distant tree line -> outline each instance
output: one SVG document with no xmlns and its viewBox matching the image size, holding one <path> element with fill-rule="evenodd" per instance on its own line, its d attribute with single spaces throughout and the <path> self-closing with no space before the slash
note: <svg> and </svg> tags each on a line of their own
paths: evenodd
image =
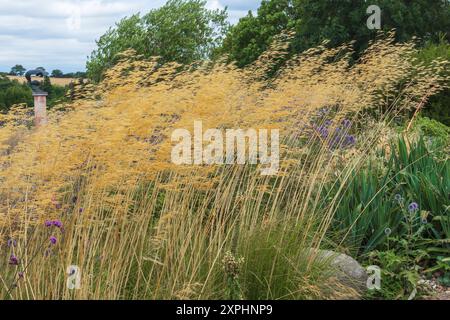
<svg viewBox="0 0 450 320">
<path fill-rule="evenodd" d="M 86 76 L 86 72 L 77 72 L 65 73 L 59 69 L 55 69 L 50 72 L 50 76 L 56 78 L 85 78 Z M 22 76 L 25 74 L 26 70 L 22 65 L 18 64 L 16 64 L 16 65 L 12 67 L 10 73 L 9 71 L 9 75 L 18 76 Z M 44 70 L 46 69 L 42 67 L 41 67 L 38 67 Z"/>
</svg>

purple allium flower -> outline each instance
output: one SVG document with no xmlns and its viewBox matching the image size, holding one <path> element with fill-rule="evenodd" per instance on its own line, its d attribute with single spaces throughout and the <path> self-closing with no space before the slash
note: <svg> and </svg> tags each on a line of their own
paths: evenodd
<svg viewBox="0 0 450 320">
<path fill-rule="evenodd" d="M 13 239 L 9 239 L 7 242 L 7 246 L 9 247 L 14 246 L 14 248 L 17 244 L 17 241 Z"/>
<path fill-rule="evenodd" d="M 49 227 L 53 225 L 53 222 L 51 221 L 47 221 L 49 220 L 45 221 L 45 223 L 44 223 L 46 227 Z"/>
<path fill-rule="evenodd" d="M 10 257 L 9 262 L 10 265 L 18 265 L 19 261 L 18 263 L 18 259 L 13 253 Z"/>
<path fill-rule="evenodd" d="M 54 246 L 56 244 L 57 240 L 57 238 L 53 236 L 50 237 L 50 241 Z"/>
<path fill-rule="evenodd" d="M 62 226 L 62 222 L 58 220 L 54 220 L 52 223 L 53 225 L 59 228 L 63 227 Z"/>
<path fill-rule="evenodd" d="M 413 202 L 409 204 L 408 208 L 409 212 L 412 212 L 410 213 L 417 211 L 419 207 L 417 203 L 415 202 Z"/>
</svg>

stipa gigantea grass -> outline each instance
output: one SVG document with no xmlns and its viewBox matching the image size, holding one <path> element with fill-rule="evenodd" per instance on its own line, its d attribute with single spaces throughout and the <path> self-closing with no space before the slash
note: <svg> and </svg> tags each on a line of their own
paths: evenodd
<svg viewBox="0 0 450 320">
<path fill-rule="evenodd" d="M 324 209 L 319 206 L 323 185 L 337 175 L 349 180 L 351 169 L 357 169 L 377 141 L 384 123 L 438 89 L 444 79 L 434 75 L 434 69 L 415 66 L 406 58 L 414 52 L 411 44 L 395 45 L 388 40 L 375 43 L 357 65 L 349 65 L 348 46 L 330 50 L 320 47 L 293 58 L 272 82 L 258 81 L 269 68 L 263 63 L 272 56 L 270 52 L 248 69 L 243 71 L 223 64 L 205 65 L 187 70 L 173 64 L 157 68 L 154 60 L 142 61 L 130 59 L 131 52 L 126 53 L 97 89 L 92 100 L 81 100 L 51 112 L 49 125 L 39 130 L 30 129 L 12 148 L 3 138 L 25 129 L 8 118 L 1 130 L 2 149 L 9 149 L 1 158 L 1 184 L 2 236 L 5 241 L 11 237 L 19 243 L 13 250 L 19 260 L 19 266 L 7 265 L 10 247 L 6 248 L 1 269 L 2 298 L 24 299 L 119 298 L 227 298 L 230 293 L 247 298 L 278 298 L 347 297 L 354 294 L 332 279 L 310 249 L 334 246 L 327 242 L 327 233 L 340 200 L 338 192 Z M 276 177 L 262 177 L 255 166 L 175 166 L 170 163 L 170 133 L 176 128 L 191 128 L 194 120 L 202 119 L 205 128 L 279 128 L 283 137 L 281 169 Z M 325 106 L 330 109 L 336 124 L 349 114 L 360 131 L 356 148 L 349 150 L 329 150 L 331 136 L 317 146 L 312 138 L 300 129 L 309 125 L 310 118 Z M 42 226 L 45 219 L 62 219 L 65 233 L 57 235 L 58 241 L 45 256 L 41 249 L 49 244 L 50 230 Z M 230 289 L 223 263 L 226 252 L 238 260 L 242 257 L 234 287 Z M 82 275 L 80 290 L 69 290 L 66 285 L 68 265 L 78 265 Z M 377 122 L 367 131 L 360 113 L 366 109 L 375 110 Z M 275 44 L 273 50 L 277 62 L 286 46 Z M 25 272 L 22 278 L 17 277 L 18 269 Z"/>
<path fill-rule="evenodd" d="M 268 177 L 260 177 L 258 169 L 245 166 L 235 166 L 230 169 L 219 169 L 210 178 L 217 181 L 210 190 L 198 191 L 195 182 L 189 184 L 182 175 L 170 173 L 149 185 L 141 181 L 133 188 L 128 188 L 126 193 L 111 195 L 112 189 L 94 193 L 79 187 L 76 194 L 78 203 L 63 216 L 64 231 L 58 237 L 58 244 L 52 247 L 48 255 L 41 254 L 42 246 L 37 244 L 48 243 L 50 233 L 45 227 L 36 229 L 17 241 L 30 246 L 17 248 L 16 255 L 22 259 L 17 271 L 27 266 L 24 277 L 8 285 L 10 298 L 32 299 L 37 298 L 55 299 L 60 298 L 104 298 L 108 299 L 129 298 L 226 298 L 228 287 L 222 261 L 227 251 L 244 259 L 238 276 L 242 297 L 259 299 L 266 298 L 306 298 L 315 296 L 308 291 L 314 291 L 316 297 L 326 296 L 337 297 L 352 294 L 350 290 L 335 290 L 322 272 L 322 266 L 314 264 L 307 250 L 315 245 L 311 236 L 321 218 L 310 214 L 310 206 L 301 206 L 301 202 L 311 202 L 307 196 L 292 196 L 285 191 L 288 186 L 297 183 L 298 174 L 283 175 L 276 184 L 271 185 Z M 71 291 L 66 286 L 66 270 L 68 265 L 78 265 L 83 276 L 80 290 Z M 3 279 L 6 284 L 11 280 L 11 273 Z M 102 204 L 91 207 L 90 203 Z M 80 215 L 81 202 L 84 209 Z M 169 182 L 172 189 L 166 189 Z M 26 264 L 32 258 L 33 264 Z"/>
</svg>

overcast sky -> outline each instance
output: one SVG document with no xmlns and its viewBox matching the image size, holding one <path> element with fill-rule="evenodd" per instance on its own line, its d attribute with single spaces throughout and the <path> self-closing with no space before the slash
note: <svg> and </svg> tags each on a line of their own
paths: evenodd
<svg viewBox="0 0 450 320">
<path fill-rule="evenodd" d="M 5 0 L 0 0 L 0 71 L 8 72 L 13 65 L 21 64 L 27 69 L 43 66 L 49 71 L 56 69 L 60 69 L 64 72 L 84 71 L 86 58 L 95 47 L 95 41 L 111 26 L 122 18 L 138 12 L 145 13 L 164 4 L 166 0 Z M 208 0 L 208 7 L 213 8 L 221 8 L 228 6 L 229 19 L 231 23 L 235 23 L 250 10 L 256 10 L 261 0 Z"/>
</svg>

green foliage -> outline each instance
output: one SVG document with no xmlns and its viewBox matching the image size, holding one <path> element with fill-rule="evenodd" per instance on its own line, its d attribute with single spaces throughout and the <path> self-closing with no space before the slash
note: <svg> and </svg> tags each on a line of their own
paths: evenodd
<svg viewBox="0 0 450 320">
<path fill-rule="evenodd" d="M 238 66 L 242 67 L 256 60 L 260 54 L 266 50 L 272 41 L 274 36 L 278 35 L 281 31 L 294 26 L 295 22 L 294 8 L 291 0 L 263 0 L 256 16 L 249 12 L 247 16 L 240 19 L 238 24 L 232 27 L 226 37 L 223 44 L 218 53 L 225 53 L 229 54 L 231 59 L 237 62 Z"/>
<path fill-rule="evenodd" d="M 315 0 L 267 0 L 262 2 L 256 17 L 250 14 L 246 17 L 241 19 L 226 37 L 221 53 L 226 53 L 241 66 L 245 65 L 255 60 L 267 47 L 275 35 L 284 29 L 291 28 L 296 31 L 296 36 L 292 43 L 294 52 L 300 52 L 328 40 L 330 45 L 334 46 L 354 40 L 357 51 L 367 49 L 368 42 L 376 37 L 377 30 L 368 30 L 366 23 L 369 16 L 366 12 L 369 4 L 363 1 L 346 0 L 342 1 L 328 0 L 319 1 Z M 418 0 L 413 2 L 406 0 L 380 0 L 369 3 L 380 6 L 382 13 L 382 30 L 386 31 L 396 28 L 397 41 L 405 41 L 416 35 L 435 42 L 438 42 L 440 32 L 448 32 L 450 28 L 450 6 L 448 1 L 438 1 Z"/>
<path fill-rule="evenodd" d="M 190 63 L 196 60 L 210 57 L 213 51 L 221 42 L 228 28 L 228 23 L 226 22 L 227 14 L 225 10 L 207 10 L 205 1 L 199 0 L 169 0 L 165 5 L 157 9 L 152 10 L 142 17 L 138 14 L 123 19 L 116 24 L 115 28 L 110 28 L 97 42 L 97 48 L 92 53 L 87 63 L 87 73 L 90 78 L 96 81 L 101 80 L 103 72 L 115 63 L 114 58 L 118 53 L 130 48 L 134 49 L 137 53 L 146 57 L 155 56 L 161 56 L 161 62 L 174 61 L 181 63 Z"/>
<path fill-rule="evenodd" d="M 0 76 L 0 112 L 9 110 L 12 105 L 20 103 L 25 103 L 30 106 L 31 106 L 33 102 L 31 93 L 31 89 L 25 84 L 21 84 L 17 81 L 12 81 L 8 79 L 8 78 L 4 76 Z"/>
<path fill-rule="evenodd" d="M 56 70 L 52 70 L 51 75 L 53 77 L 60 78 L 64 76 L 62 75 L 64 75 L 62 71 L 58 69 L 54 69 Z"/>
<path fill-rule="evenodd" d="M 10 75 L 22 76 L 26 71 L 26 69 L 21 65 L 17 64 L 11 68 Z"/>
<path fill-rule="evenodd" d="M 245 257 L 239 276 L 239 282 L 245 299 L 257 300 L 274 299 L 302 299 L 318 294 L 321 290 L 314 292 L 317 287 L 310 291 L 310 284 L 326 283 L 327 272 L 325 262 L 320 263 L 316 262 L 309 265 L 308 254 L 310 248 L 305 248 L 300 239 L 307 239 L 306 230 L 292 221 L 290 227 L 280 226 L 265 227 L 254 231 L 247 239 L 240 239 L 237 249 L 239 256 Z"/>
<path fill-rule="evenodd" d="M 419 117 L 416 121 L 415 126 L 421 131 L 424 136 L 433 138 L 438 140 L 444 144 L 450 142 L 450 127 L 449 127 L 442 123 L 433 119 L 426 117 Z"/>
<path fill-rule="evenodd" d="M 17 104 L 24 103 L 31 108 L 33 105 L 33 100 L 31 88 L 26 84 L 22 84 L 15 80 L 12 81 L 5 76 L 0 76 L 0 112 L 4 112 L 9 110 L 13 104 Z M 50 79 L 51 78 L 45 77 L 43 81 L 43 90 L 49 93 L 47 100 L 47 105 L 51 107 L 63 100 L 66 92 L 66 88 L 59 86 L 52 86 Z"/>
<path fill-rule="evenodd" d="M 448 158 L 443 152 L 442 146 L 437 141 L 434 145 L 428 146 L 423 139 L 408 145 L 404 138 L 400 138 L 397 144 L 391 144 L 389 156 L 383 149 L 376 161 L 371 161 L 367 167 L 351 172 L 349 178 L 342 178 L 324 189 L 324 198 L 328 202 L 337 194 L 339 201 L 336 208 L 334 226 L 336 233 L 345 230 L 350 230 L 346 236 L 346 244 L 357 253 L 366 253 L 375 249 L 384 248 L 387 244 L 387 239 L 392 236 L 409 237 L 420 235 L 427 239 L 445 241 L 439 245 L 449 248 L 447 243 L 450 238 L 449 220 L 450 166 Z M 407 207 L 411 202 L 417 202 L 419 209 L 410 213 Z"/>
<path fill-rule="evenodd" d="M 417 257 L 421 256 L 422 252 L 412 251 L 407 252 L 396 249 L 397 250 L 378 251 L 374 251 L 370 253 L 367 263 L 371 265 L 376 265 L 380 267 L 381 271 L 381 290 L 369 290 L 367 298 L 376 299 L 388 299 L 390 300 L 405 299 L 409 298 L 416 288 L 418 280 L 420 279 L 419 271 L 420 267 L 417 263 Z"/>
<path fill-rule="evenodd" d="M 298 50 L 303 50 L 316 45 L 324 40 L 331 40 L 329 44 L 333 46 L 356 39 L 356 50 L 362 50 L 366 48 L 369 41 L 376 36 L 376 30 L 368 30 L 366 23 L 369 16 L 366 12 L 369 2 L 347 0 L 338 2 L 331 0 L 318 1 L 310 0 L 297 0 L 299 23 L 296 30 L 298 35 L 295 45 Z M 381 7 L 381 24 L 382 30 L 387 31 L 395 28 L 397 41 L 405 41 L 414 36 L 423 37 L 437 41 L 441 31 L 448 32 L 450 28 L 450 6 L 448 1 L 439 1 L 417 0 L 412 2 L 408 0 L 378 0 L 370 3 Z"/>
<path fill-rule="evenodd" d="M 431 118 L 438 120 L 448 126 L 450 126 L 450 88 L 445 88 L 443 91 L 431 97 L 425 106 L 423 114 Z M 438 44 L 428 42 L 424 48 L 420 50 L 416 58 L 419 63 L 423 63 L 426 65 L 431 64 L 433 60 L 440 58 L 450 61 L 450 45 L 442 35 Z M 450 69 L 445 70 L 447 76 L 450 76 Z"/>
<path fill-rule="evenodd" d="M 86 72 L 82 72 L 78 71 L 79 72 L 74 72 L 66 73 L 61 77 L 63 78 L 86 78 L 87 76 Z"/>
<path fill-rule="evenodd" d="M 48 107 L 50 108 L 61 102 L 65 100 L 65 94 L 67 90 L 67 86 L 65 87 L 59 86 L 55 86 L 51 84 L 51 80 L 48 76 L 43 78 L 41 89 L 48 93 L 47 102 Z"/>
<path fill-rule="evenodd" d="M 45 76 L 42 82 L 42 87 L 41 85 L 42 90 L 46 92 L 50 95 L 52 94 L 53 89 L 52 87 L 50 78 L 47 76 Z"/>
</svg>

